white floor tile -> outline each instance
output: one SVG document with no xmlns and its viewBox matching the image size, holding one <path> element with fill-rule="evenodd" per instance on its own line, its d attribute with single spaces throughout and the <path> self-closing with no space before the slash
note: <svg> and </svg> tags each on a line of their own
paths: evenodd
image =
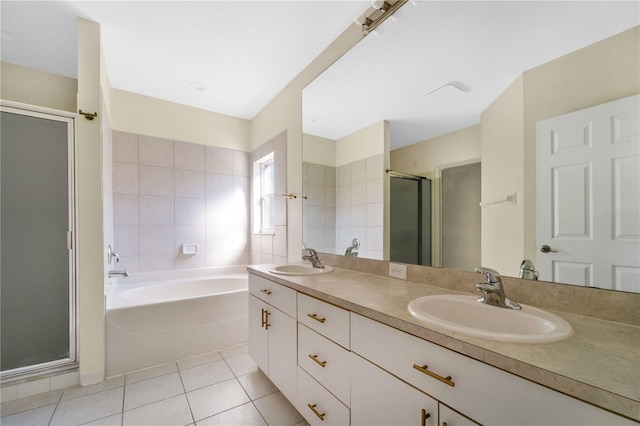
<svg viewBox="0 0 640 426">
<path fill-rule="evenodd" d="M 23 398 L 22 398 L 2 403 L 0 411 L 4 417 L 5 416 L 49 405 L 58 403 L 62 394 L 62 390 L 58 390 Z"/>
<path fill-rule="evenodd" d="M 150 426 L 173 425 L 184 425 L 191 424 L 193 421 L 186 396 L 183 394 L 148 405 L 124 412 L 122 426 L 132 425 L 137 426 L 149 425 Z"/>
<path fill-rule="evenodd" d="M 224 360 L 221 360 L 210 363 L 183 370 L 180 372 L 184 386 L 187 392 L 227 380 L 228 380 L 234 377 L 233 373 L 226 364 Z"/>
<path fill-rule="evenodd" d="M 81 386 L 77 386 L 64 390 L 64 393 L 62 397 L 63 401 L 80 397 L 103 391 L 108 390 L 114 389 L 118 387 L 123 387 L 125 382 L 125 376 L 119 376 L 119 377 L 108 379 L 100 383 L 93 385 L 83 387 Z"/>
<path fill-rule="evenodd" d="M 112 416 L 110 416 L 100 419 L 85 423 L 81 426 L 122 426 L 122 413 L 119 413 Z"/>
<path fill-rule="evenodd" d="M 11 415 L 0 417 L 0 423 L 4 426 L 22 425 L 29 426 L 47 426 L 56 408 L 56 404 L 50 405 L 30 410 Z"/>
<path fill-rule="evenodd" d="M 125 390 L 124 409 L 125 411 L 175 396 L 184 393 L 184 389 L 178 372 L 152 378 L 126 386 Z"/>
<path fill-rule="evenodd" d="M 303 420 L 302 416 L 284 396 L 279 392 L 278 392 L 256 400 L 254 403 L 269 425 L 291 426 L 296 424 Z"/>
<path fill-rule="evenodd" d="M 246 353 L 248 353 L 248 345 L 249 344 L 246 343 L 238 345 L 228 348 L 224 349 L 220 351 L 223 357 L 227 358 Z"/>
<path fill-rule="evenodd" d="M 258 370 L 258 367 L 254 360 L 246 353 L 227 358 L 225 359 L 231 369 L 236 376 L 244 375 L 254 371 Z"/>
<path fill-rule="evenodd" d="M 278 391 L 278 390 L 263 372 L 258 370 L 245 375 L 237 377 L 238 380 L 253 401 L 254 400 L 258 399 Z"/>
<path fill-rule="evenodd" d="M 77 425 L 95 420 L 104 418 L 121 412 L 122 410 L 124 388 L 119 387 L 113 389 L 65 401 L 60 402 L 51 421 L 50 425 Z"/>
<path fill-rule="evenodd" d="M 172 373 L 178 371 L 176 363 L 168 363 L 142 370 L 137 371 L 126 375 L 126 383 L 127 385 L 131 384 L 152 378 Z"/>
<path fill-rule="evenodd" d="M 195 420 L 198 421 L 246 403 L 250 401 L 248 396 L 235 378 L 187 393 L 187 397 Z"/>
<path fill-rule="evenodd" d="M 194 367 L 200 365 L 220 360 L 223 358 L 220 352 L 216 351 L 211 353 L 206 354 L 181 360 L 177 362 L 179 370 L 182 370 Z"/>
<path fill-rule="evenodd" d="M 226 426 L 230 425 L 239 426 L 266 426 L 266 424 L 259 412 L 251 402 L 202 420 L 197 422 L 197 426 Z"/>
</svg>

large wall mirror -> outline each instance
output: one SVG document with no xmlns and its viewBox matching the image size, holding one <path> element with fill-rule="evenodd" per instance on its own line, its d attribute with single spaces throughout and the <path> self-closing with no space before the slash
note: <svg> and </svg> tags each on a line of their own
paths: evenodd
<svg viewBox="0 0 640 426">
<path fill-rule="evenodd" d="M 368 35 L 303 90 L 303 245 L 324 252 L 466 270 L 482 265 L 498 270 L 503 276 L 534 276 L 522 262 L 528 258 L 543 280 L 640 293 L 640 126 L 637 96 L 640 92 L 639 47 L 640 10 L 638 2 L 437 2 L 408 2 L 372 34 Z M 584 145 L 591 149 L 598 119 L 606 128 L 601 131 L 624 149 L 609 153 L 601 172 L 579 153 Z M 548 149 L 568 152 L 562 165 L 545 156 Z"/>
</svg>

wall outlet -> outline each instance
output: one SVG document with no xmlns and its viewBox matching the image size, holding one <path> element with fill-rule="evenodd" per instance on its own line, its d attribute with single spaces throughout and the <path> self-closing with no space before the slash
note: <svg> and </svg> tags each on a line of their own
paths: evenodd
<svg viewBox="0 0 640 426">
<path fill-rule="evenodd" d="M 407 278 L 407 267 L 406 265 L 402 265 L 391 263 L 389 265 L 389 276 L 392 277 L 401 279 L 406 280 Z"/>
</svg>

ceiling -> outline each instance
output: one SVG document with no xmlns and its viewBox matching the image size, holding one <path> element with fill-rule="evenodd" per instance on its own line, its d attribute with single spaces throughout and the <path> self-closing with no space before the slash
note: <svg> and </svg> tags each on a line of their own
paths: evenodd
<svg viewBox="0 0 640 426">
<path fill-rule="evenodd" d="M 202 1 L 189 0 L 171 1 L 13 1 L 1 0 L 0 5 L 2 37 L 0 57 L 2 61 L 70 77 L 77 77 L 77 16 L 100 24 L 105 61 L 111 85 L 115 88 L 250 120 L 301 71 L 351 24 L 370 5 L 369 1 Z"/>
<path fill-rule="evenodd" d="M 383 119 L 390 121 L 390 148 L 395 149 L 479 123 L 481 112 L 520 75 L 525 71 L 640 24 L 640 1 L 583 1 L 420 1 L 408 3 L 380 26 L 376 34 L 369 35 L 303 90 L 303 128 L 305 133 L 336 140 Z M 453 82 L 439 90 L 431 91 Z"/>
</svg>

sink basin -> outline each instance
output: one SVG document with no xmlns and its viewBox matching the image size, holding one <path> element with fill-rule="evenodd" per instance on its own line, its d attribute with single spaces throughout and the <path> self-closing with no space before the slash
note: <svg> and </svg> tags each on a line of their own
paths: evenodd
<svg viewBox="0 0 640 426">
<path fill-rule="evenodd" d="M 284 265 L 276 266 L 269 271 L 276 274 L 285 275 L 314 275 L 325 274 L 330 272 L 335 269 L 329 266 L 325 266 L 325 268 L 315 268 L 310 265 L 288 264 L 289 265 Z"/>
<path fill-rule="evenodd" d="M 571 336 L 573 332 L 571 325 L 563 319 L 546 311 L 522 304 L 522 310 L 515 310 L 487 305 L 476 301 L 477 297 L 464 295 L 433 295 L 415 299 L 409 303 L 408 309 L 413 316 L 421 320 L 441 327 L 451 331 L 492 340 L 513 342 L 536 343 L 552 342 L 562 340 Z"/>
</svg>

